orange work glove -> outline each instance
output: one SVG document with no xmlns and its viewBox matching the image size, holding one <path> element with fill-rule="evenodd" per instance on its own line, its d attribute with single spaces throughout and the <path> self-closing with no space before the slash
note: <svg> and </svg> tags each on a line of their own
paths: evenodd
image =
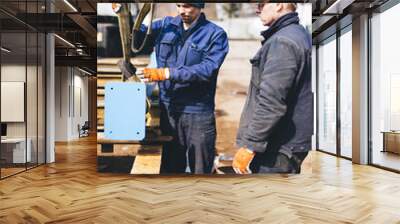
<svg viewBox="0 0 400 224">
<path fill-rule="evenodd" d="M 144 78 L 151 82 L 156 81 L 163 81 L 169 79 L 169 69 L 167 68 L 144 68 L 143 72 L 144 76 Z"/>
<path fill-rule="evenodd" d="M 232 165 L 232 166 L 236 173 L 241 174 L 247 174 L 251 173 L 249 166 L 255 155 L 256 154 L 252 151 L 246 148 L 243 147 L 239 149 L 235 155 L 234 158 Z"/>
</svg>

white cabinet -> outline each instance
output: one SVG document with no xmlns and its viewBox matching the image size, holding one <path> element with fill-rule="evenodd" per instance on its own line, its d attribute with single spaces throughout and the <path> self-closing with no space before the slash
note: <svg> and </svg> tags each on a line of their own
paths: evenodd
<svg viewBox="0 0 400 224">
<path fill-rule="evenodd" d="M 20 163 L 31 162 L 32 160 L 32 152 L 31 154 L 32 143 L 31 139 L 27 138 L 27 143 L 26 152 L 25 149 L 25 138 L 8 138 L 6 139 L 2 139 L 1 142 L 2 146 L 9 147 L 13 148 L 12 149 L 12 163 Z"/>
</svg>

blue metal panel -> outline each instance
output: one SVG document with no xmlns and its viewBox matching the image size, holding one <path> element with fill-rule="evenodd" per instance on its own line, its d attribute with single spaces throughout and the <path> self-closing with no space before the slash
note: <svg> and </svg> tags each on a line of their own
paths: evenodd
<svg viewBox="0 0 400 224">
<path fill-rule="evenodd" d="M 113 83 L 106 83 L 105 90 L 104 130 L 106 139 L 115 140 L 140 140 L 144 139 L 145 135 L 146 92 L 146 87 L 144 83 L 135 83 L 129 82 L 125 83 L 121 82 L 117 82 Z"/>
</svg>

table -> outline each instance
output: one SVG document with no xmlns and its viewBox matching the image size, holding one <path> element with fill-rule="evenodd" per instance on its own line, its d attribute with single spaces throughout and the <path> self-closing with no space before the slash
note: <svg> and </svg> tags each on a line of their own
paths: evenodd
<svg viewBox="0 0 400 224">
<path fill-rule="evenodd" d="M 381 133 L 383 133 L 383 152 L 389 152 L 393 153 L 400 154 L 400 131 L 386 131 Z"/>
<path fill-rule="evenodd" d="M 6 163 L 22 163 L 31 162 L 31 145 L 32 143 L 30 138 L 24 139 L 26 138 L 4 138 L 6 139 L 1 139 L 1 151 L 2 159 L 5 159 Z M 26 152 L 25 149 L 25 141 L 26 139 L 28 144 L 27 143 Z"/>
</svg>

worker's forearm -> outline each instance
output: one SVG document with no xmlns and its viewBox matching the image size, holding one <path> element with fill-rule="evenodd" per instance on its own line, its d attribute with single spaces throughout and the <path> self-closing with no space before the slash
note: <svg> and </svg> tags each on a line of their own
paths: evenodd
<svg viewBox="0 0 400 224">
<path fill-rule="evenodd" d="M 216 75 L 218 70 L 218 65 L 213 64 L 201 63 L 201 64 L 190 66 L 181 66 L 173 68 L 170 68 L 169 73 L 170 71 L 170 79 L 176 82 L 182 82 L 180 83 L 189 82 L 208 82 L 210 81 L 212 77 Z"/>
</svg>

